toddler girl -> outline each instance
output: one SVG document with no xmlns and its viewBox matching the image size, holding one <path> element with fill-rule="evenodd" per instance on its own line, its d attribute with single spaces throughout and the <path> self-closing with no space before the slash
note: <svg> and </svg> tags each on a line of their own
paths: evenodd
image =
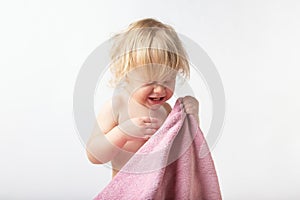
<svg viewBox="0 0 300 200">
<path fill-rule="evenodd" d="M 167 102 L 172 96 L 175 88 L 176 76 L 179 74 L 185 77 L 189 77 L 189 65 L 186 53 L 177 34 L 172 27 L 153 19 L 144 19 L 133 23 L 124 31 L 116 35 L 112 38 L 114 42 L 111 52 L 111 63 L 110 68 L 113 75 L 112 84 L 116 87 L 113 97 L 105 103 L 98 115 L 97 122 L 101 131 L 94 131 L 88 141 L 86 147 L 88 158 L 93 164 L 101 164 L 111 161 L 113 169 L 113 176 L 115 176 L 118 172 L 130 158 L 161 126 L 171 111 L 171 107 Z M 186 96 L 181 99 L 186 113 L 194 115 L 199 123 L 198 112 L 198 102 L 194 97 Z"/>
</svg>

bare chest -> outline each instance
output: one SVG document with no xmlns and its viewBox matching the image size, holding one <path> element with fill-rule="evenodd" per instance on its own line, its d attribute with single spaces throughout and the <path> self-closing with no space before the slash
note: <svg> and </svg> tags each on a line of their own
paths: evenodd
<svg viewBox="0 0 300 200">
<path fill-rule="evenodd" d="M 127 110 L 119 110 L 119 116 L 118 121 L 119 119 L 119 124 L 131 118 L 150 116 L 159 119 L 159 120 L 162 125 L 168 115 L 168 113 L 163 106 L 156 110 L 151 110 L 141 106 L 136 105 L 129 105 Z M 146 141 L 128 141 L 124 146 L 122 150 L 112 161 L 112 165 L 117 169 L 121 169 L 124 165 L 138 150 Z"/>
</svg>

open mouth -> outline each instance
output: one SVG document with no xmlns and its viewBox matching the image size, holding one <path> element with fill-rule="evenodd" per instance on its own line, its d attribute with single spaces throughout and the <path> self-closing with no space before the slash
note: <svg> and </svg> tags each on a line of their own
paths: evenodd
<svg viewBox="0 0 300 200">
<path fill-rule="evenodd" d="M 164 102 L 162 101 L 166 98 L 164 97 L 149 97 L 148 99 L 153 103 L 159 103 Z"/>
</svg>

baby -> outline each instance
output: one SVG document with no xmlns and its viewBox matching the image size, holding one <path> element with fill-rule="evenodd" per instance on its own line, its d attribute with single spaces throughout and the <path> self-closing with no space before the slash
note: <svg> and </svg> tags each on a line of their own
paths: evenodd
<svg viewBox="0 0 300 200">
<path fill-rule="evenodd" d="M 172 96 L 175 88 L 176 76 L 180 74 L 185 77 L 189 77 L 189 65 L 186 53 L 176 33 L 173 28 L 154 19 L 144 19 L 133 23 L 123 32 L 113 37 L 114 44 L 111 51 L 111 63 L 110 68 L 113 75 L 112 83 L 116 86 L 115 92 L 112 99 L 105 103 L 98 116 L 97 120 L 100 130 L 93 132 L 88 141 L 86 147 L 88 159 L 95 164 L 101 164 L 111 161 L 114 177 L 130 158 L 161 126 L 171 111 L 171 107 L 167 102 Z M 187 114 L 193 114 L 199 123 L 198 112 L 199 109 L 198 102 L 194 97 L 187 96 L 182 98 L 182 103 Z"/>
</svg>

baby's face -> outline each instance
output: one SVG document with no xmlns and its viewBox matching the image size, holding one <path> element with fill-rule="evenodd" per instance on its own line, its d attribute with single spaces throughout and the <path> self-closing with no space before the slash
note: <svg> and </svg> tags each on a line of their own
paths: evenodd
<svg viewBox="0 0 300 200">
<path fill-rule="evenodd" d="M 160 107 L 162 105 L 168 100 L 172 97 L 175 85 L 175 80 L 166 80 L 162 82 L 160 82 L 156 81 L 147 83 L 144 83 L 134 91 L 133 92 L 131 98 L 137 102 L 138 103 L 144 106 L 152 109 L 156 109 Z"/>
<path fill-rule="evenodd" d="M 176 73 L 173 72 L 163 76 L 157 77 L 145 75 L 146 71 L 141 70 L 131 73 L 128 77 L 128 83 L 127 88 L 131 95 L 131 99 L 144 106 L 151 109 L 157 109 L 172 97 L 175 87 Z"/>
</svg>

